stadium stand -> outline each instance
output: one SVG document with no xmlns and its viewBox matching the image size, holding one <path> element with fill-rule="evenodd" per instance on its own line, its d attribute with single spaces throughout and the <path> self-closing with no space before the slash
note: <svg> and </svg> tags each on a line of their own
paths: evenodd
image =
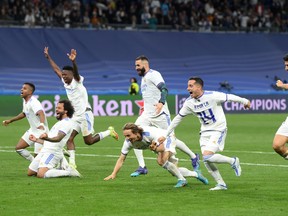
<svg viewBox="0 0 288 216">
<path fill-rule="evenodd" d="M 275 76 L 285 79 L 284 67 L 282 57 L 287 51 L 285 46 L 288 42 L 287 34 L 239 33 L 207 33 L 159 31 L 155 32 L 147 31 L 86 30 L 78 29 L 32 28 L 0 28 L 0 51 L 1 55 L 0 74 L 0 93 L 5 94 L 19 94 L 19 89 L 24 81 L 30 81 L 36 84 L 38 94 L 51 94 L 64 92 L 62 85 L 51 69 L 43 54 L 44 46 L 48 46 L 50 54 L 61 67 L 70 63 L 66 55 L 74 47 L 78 54 L 77 60 L 80 72 L 85 76 L 85 82 L 89 92 L 100 93 L 127 94 L 130 76 L 135 76 L 134 60 L 138 55 L 145 54 L 150 60 L 151 68 L 161 71 L 165 78 L 171 94 L 182 92 L 186 92 L 186 85 L 188 77 L 198 75 L 203 77 L 206 83 L 206 89 L 216 90 L 221 87 L 220 83 L 227 82 L 233 87 L 232 91 L 266 93 L 277 91 L 270 86 L 275 83 Z"/>
</svg>

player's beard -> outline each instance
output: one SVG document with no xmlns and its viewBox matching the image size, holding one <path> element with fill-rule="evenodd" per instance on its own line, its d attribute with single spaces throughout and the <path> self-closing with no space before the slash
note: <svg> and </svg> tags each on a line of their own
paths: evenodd
<svg viewBox="0 0 288 216">
<path fill-rule="evenodd" d="M 144 76 L 145 75 L 145 71 L 146 71 L 144 67 L 142 69 L 138 70 L 137 71 L 139 76 Z"/>
<path fill-rule="evenodd" d="M 62 120 L 63 118 L 63 114 L 64 116 L 65 112 L 58 112 L 56 116 L 57 121 L 58 120 Z"/>
</svg>

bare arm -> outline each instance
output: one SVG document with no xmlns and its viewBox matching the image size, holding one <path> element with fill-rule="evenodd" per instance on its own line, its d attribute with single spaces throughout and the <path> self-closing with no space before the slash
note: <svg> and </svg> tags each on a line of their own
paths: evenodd
<svg viewBox="0 0 288 216">
<path fill-rule="evenodd" d="M 288 88 L 288 84 L 283 83 L 281 80 L 277 80 L 276 82 L 276 86 L 280 88 L 285 89 L 287 90 Z"/>
<path fill-rule="evenodd" d="M 8 126 L 8 124 L 12 123 L 12 122 L 20 120 L 26 117 L 25 113 L 22 112 L 20 113 L 16 116 L 11 119 L 7 120 L 5 120 L 1 123 L 5 126 Z"/>
<path fill-rule="evenodd" d="M 110 175 L 103 179 L 106 180 L 115 179 L 117 174 L 121 168 L 126 158 L 126 155 L 121 154 L 116 163 L 113 171 Z"/>
<path fill-rule="evenodd" d="M 56 64 L 50 56 L 48 51 L 48 47 L 45 47 L 44 50 L 44 54 L 51 66 L 54 71 L 61 80 L 62 77 L 62 72 L 58 65 Z"/>
<path fill-rule="evenodd" d="M 42 134 L 39 138 L 38 140 L 40 139 L 51 142 L 59 142 L 64 138 L 66 134 L 60 131 L 59 131 L 57 135 L 57 136 L 50 138 L 48 137 L 47 133 Z M 37 140 L 36 142 L 38 142 Z"/>
<path fill-rule="evenodd" d="M 73 75 L 75 80 L 79 82 L 80 80 L 80 76 L 78 70 L 77 64 L 76 63 L 76 59 L 77 53 L 75 49 L 71 49 L 70 55 L 68 52 L 67 55 L 72 62 L 73 66 Z"/>
<path fill-rule="evenodd" d="M 43 111 L 44 110 L 40 110 L 35 114 L 39 116 L 40 120 L 40 125 L 36 128 L 43 130 L 45 130 L 44 126 L 45 120 L 45 115 Z"/>
</svg>

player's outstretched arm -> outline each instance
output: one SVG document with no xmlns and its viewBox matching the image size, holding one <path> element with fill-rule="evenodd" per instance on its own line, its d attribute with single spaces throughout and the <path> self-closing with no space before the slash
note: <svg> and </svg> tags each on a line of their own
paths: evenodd
<svg viewBox="0 0 288 216">
<path fill-rule="evenodd" d="M 75 49 L 71 49 L 70 55 L 68 52 L 67 55 L 72 62 L 73 64 L 73 75 L 75 80 L 79 82 L 80 80 L 80 76 L 78 71 L 78 67 L 76 63 L 76 59 L 77 53 Z"/>
<path fill-rule="evenodd" d="M 50 48 L 46 47 L 44 49 L 44 55 L 50 64 L 52 68 L 57 75 L 61 80 L 62 77 L 62 72 L 58 65 L 56 64 L 50 56 L 48 51 L 49 49 Z"/>
<path fill-rule="evenodd" d="M 15 121 L 21 120 L 22 119 L 26 117 L 25 113 L 21 112 L 21 113 L 11 119 L 7 120 L 5 120 L 2 122 L 3 126 L 7 126 L 11 123 Z"/>
<path fill-rule="evenodd" d="M 113 171 L 110 175 L 103 179 L 106 181 L 111 179 L 115 179 L 117 174 L 120 170 L 126 158 L 126 155 L 121 154 L 116 163 Z"/>
</svg>

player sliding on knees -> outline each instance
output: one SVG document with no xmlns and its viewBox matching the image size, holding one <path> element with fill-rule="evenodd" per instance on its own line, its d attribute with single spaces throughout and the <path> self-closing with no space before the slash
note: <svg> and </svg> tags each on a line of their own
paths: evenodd
<svg viewBox="0 0 288 216">
<path fill-rule="evenodd" d="M 126 140 L 123 145 L 121 150 L 121 154 L 117 161 L 112 173 L 103 180 L 115 179 L 117 174 L 120 170 L 128 154 L 131 149 L 143 149 L 141 150 L 150 149 L 158 155 L 157 160 L 158 164 L 169 172 L 178 179 L 177 183 L 175 186 L 176 188 L 183 187 L 187 185 L 187 181 L 185 177 L 193 177 L 199 180 L 204 184 L 208 184 L 208 180 L 203 176 L 199 170 L 193 171 L 188 170 L 187 168 L 181 167 L 178 168 L 177 165 L 178 160 L 174 157 L 176 153 L 175 149 L 176 145 L 176 139 L 173 133 L 163 142 L 159 145 L 158 139 L 162 136 L 168 132 L 159 128 L 152 127 L 148 126 L 140 127 L 133 123 L 126 123 L 123 128 L 123 134 Z"/>
</svg>

